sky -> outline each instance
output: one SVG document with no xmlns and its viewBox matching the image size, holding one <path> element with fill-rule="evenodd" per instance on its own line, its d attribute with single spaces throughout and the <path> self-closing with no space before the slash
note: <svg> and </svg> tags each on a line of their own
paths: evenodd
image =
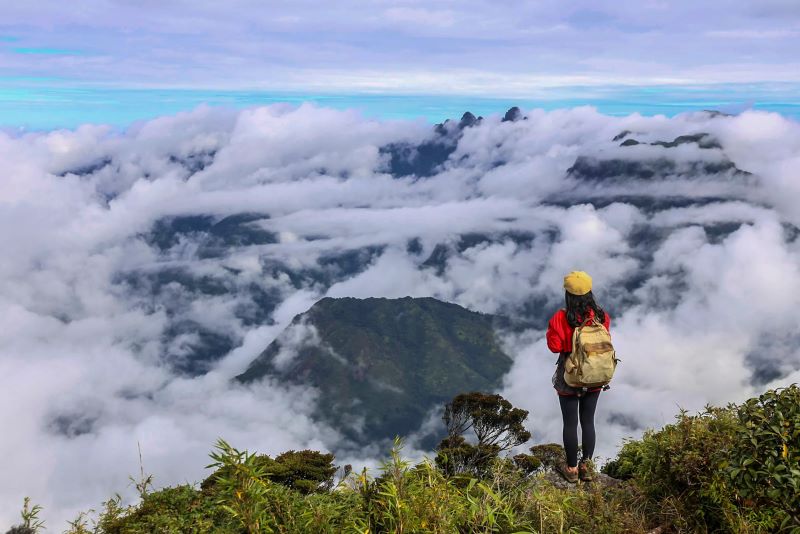
<svg viewBox="0 0 800 534">
<path fill-rule="evenodd" d="M 562 275 L 577 268 L 592 273 L 598 297 L 612 316 L 612 335 L 623 361 L 612 388 L 598 407 L 599 456 L 611 457 L 622 439 L 670 422 L 676 411 L 743 400 L 766 389 L 800 381 L 800 213 L 800 151 L 798 37 L 800 6 L 796 1 L 440 2 L 337 2 L 44 1 L 0 4 L 0 249 L 0 463 L 0 532 L 17 520 L 24 495 L 43 505 L 49 530 L 59 531 L 69 519 L 119 492 L 127 504 L 137 499 L 127 477 L 139 471 L 139 451 L 157 486 L 202 480 L 212 444 L 221 436 L 236 446 L 275 455 L 293 447 L 335 451 L 340 464 L 375 465 L 382 451 L 347 451 L 337 430 L 314 419 L 315 389 L 267 381 L 245 387 L 232 381 L 298 315 L 322 297 L 431 296 L 481 312 L 538 317 L 540 326 L 501 338 L 514 362 L 500 392 L 526 410 L 535 442 L 559 441 L 561 416 L 550 383 L 554 360 L 544 344 L 544 319 L 562 304 Z M 186 233 L 164 248 L 151 235 L 174 217 L 205 216 L 215 221 L 241 213 L 278 238 L 272 243 L 242 243 L 208 256 L 201 233 Z M 386 146 L 415 148 L 434 136 L 430 122 L 460 116 L 467 108 L 487 119 L 461 133 L 452 122 L 445 129 L 454 151 L 429 177 L 391 175 Z M 185 375 L 172 366 L 200 342 L 200 330 L 232 340 L 204 374 Z M 570 170 L 575 164 L 660 169 L 653 177 L 584 175 Z M 356 253 L 363 261 L 354 272 L 331 271 L 329 258 Z M 261 294 L 274 296 L 276 306 L 259 322 L 247 317 Z M 700 132 L 715 140 L 710 146 L 657 144 Z M 424 265 L 438 245 L 450 251 L 439 270 Z M 500 116 L 510 105 L 520 105 L 527 120 L 501 122 Z M 477 232 L 490 238 L 461 249 L 460 236 Z"/>
<path fill-rule="evenodd" d="M 547 109 L 592 103 L 605 113 L 630 113 L 629 101 L 641 112 L 655 114 L 716 107 L 768 109 L 796 116 L 800 69 L 800 4 L 792 0 L 631 1 L 382 1 L 180 1 L 78 0 L 71 2 L 40 0 L 33 2 L 4 2 L 0 9 L 0 126 L 39 129 L 74 127 L 87 121 L 125 126 L 136 120 L 192 108 L 202 101 L 239 107 L 285 100 L 311 100 L 342 108 L 357 107 L 372 116 L 441 120 L 468 106 L 480 113 L 501 113 L 510 103 Z M 449 98 L 464 97 L 456 110 Z"/>
</svg>

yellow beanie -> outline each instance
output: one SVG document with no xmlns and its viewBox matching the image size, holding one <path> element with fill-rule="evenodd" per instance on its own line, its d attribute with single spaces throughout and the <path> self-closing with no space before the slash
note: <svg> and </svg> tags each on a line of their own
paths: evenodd
<svg viewBox="0 0 800 534">
<path fill-rule="evenodd" d="M 592 279 L 586 272 L 580 271 L 573 271 L 564 277 L 564 287 L 566 291 L 574 295 L 584 295 L 592 290 Z"/>
</svg>

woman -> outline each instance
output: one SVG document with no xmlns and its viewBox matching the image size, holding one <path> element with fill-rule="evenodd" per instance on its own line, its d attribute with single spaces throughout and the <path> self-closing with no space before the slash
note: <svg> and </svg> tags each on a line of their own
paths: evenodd
<svg viewBox="0 0 800 534">
<path fill-rule="evenodd" d="M 610 326 L 610 316 L 595 302 L 592 292 L 592 278 L 584 271 L 573 271 L 564 278 L 566 308 L 558 310 L 549 321 L 546 337 L 548 346 L 551 351 L 560 354 L 556 371 L 553 377 L 553 385 L 558 393 L 563 421 L 563 439 L 567 462 L 557 467 L 567 481 L 574 483 L 579 479 L 586 481 L 592 480 L 592 470 L 590 462 L 595 446 L 594 414 L 602 387 L 586 390 L 571 387 L 564 381 L 564 371 L 565 359 L 572 351 L 572 340 L 574 328 L 589 323 L 596 317 L 608 330 Z M 579 420 L 582 432 L 582 458 L 578 462 L 578 445 L 577 428 Z"/>
</svg>

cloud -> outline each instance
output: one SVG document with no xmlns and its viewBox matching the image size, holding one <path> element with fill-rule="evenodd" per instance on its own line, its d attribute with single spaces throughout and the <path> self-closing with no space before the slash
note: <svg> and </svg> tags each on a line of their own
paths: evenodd
<svg viewBox="0 0 800 534">
<path fill-rule="evenodd" d="M 800 360 L 795 337 L 800 290 L 796 170 L 800 125 L 776 114 L 748 111 L 734 117 L 695 112 L 674 117 L 606 116 L 586 107 L 553 111 L 526 110 L 527 119 L 506 123 L 495 115 L 461 131 L 450 125 L 456 148 L 424 178 L 392 169 L 391 146 L 419 151 L 424 141 L 439 142 L 422 123 L 379 121 L 319 107 L 279 105 L 235 111 L 207 107 L 142 123 L 122 133 L 98 126 L 30 134 L 0 134 L 0 246 L 9 253 L 0 256 L 0 419 L 4 482 L 0 490 L 0 525 L 13 522 L 24 494 L 43 504 L 51 526 L 119 491 L 132 498 L 127 476 L 138 471 L 137 443 L 141 444 L 145 466 L 161 485 L 202 479 L 209 449 L 220 435 L 237 446 L 273 454 L 291 448 L 338 449 L 342 444 L 340 433 L 313 420 L 315 390 L 268 381 L 248 388 L 231 381 L 300 313 L 322 296 L 430 296 L 513 318 L 523 330 L 504 339 L 515 361 L 502 393 L 529 411 L 535 440 L 557 442 L 561 423 L 550 381 L 555 362 L 542 340 L 547 317 L 563 303 L 562 274 L 579 267 L 593 274 L 599 299 L 612 315 L 612 334 L 623 361 L 611 392 L 604 393 L 599 407 L 600 455 L 610 456 L 620 438 L 669 421 L 677 408 L 734 401 L 797 378 Z M 718 142 L 708 147 L 676 137 L 703 132 Z M 625 146 L 612 139 L 625 129 L 643 145 Z M 342 461 L 375 465 L 375 450 L 357 459 L 350 453 Z M 298 328 L 294 345 L 313 339 L 313 333 Z"/>
<path fill-rule="evenodd" d="M 455 20 L 454 13 L 449 10 L 434 10 L 423 8 L 395 7 L 387 9 L 383 15 L 390 20 L 404 25 L 406 28 L 409 25 L 416 27 L 420 26 L 430 26 L 436 28 L 445 28 L 455 25 Z"/>
<path fill-rule="evenodd" d="M 315 2 L 276 2 L 268 7 L 246 0 L 225 3 L 197 1 L 190 16 L 176 3 L 150 3 L 145 7 L 126 2 L 79 0 L 67 8 L 62 3 L 47 0 L 31 5 L 4 5 L 1 13 L 6 31 L 18 39 L 13 46 L 36 55 L 0 48 L 0 65 L 15 76 L 49 76 L 83 88 L 89 83 L 117 87 L 244 89 L 344 92 L 377 90 L 421 94 L 444 93 L 529 96 L 544 86 L 584 84 L 741 83 L 785 81 L 798 82 L 795 56 L 788 52 L 797 48 L 798 34 L 784 24 L 799 12 L 792 1 L 753 2 L 714 0 L 700 4 L 686 0 L 670 2 L 635 2 L 627 0 L 598 8 L 596 1 L 515 3 L 496 4 L 484 1 L 367 3 L 344 0 L 334 6 Z"/>
<path fill-rule="evenodd" d="M 780 29 L 757 30 L 749 29 L 734 29 L 732 30 L 717 30 L 708 32 L 708 37 L 739 39 L 771 39 L 789 37 L 795 36 L 797 32 L 792 30 Z"/>
<path fill-rule="evenodd" d="M 749 9 L 752 14 L 763 17 L 772 17 L 784 19 L 787 18 L 795 18 L 800 17 L 800 8 L 797 3 L 790 0 L 766 0 L 756 4 L 752 4 Z"/>
</svg>

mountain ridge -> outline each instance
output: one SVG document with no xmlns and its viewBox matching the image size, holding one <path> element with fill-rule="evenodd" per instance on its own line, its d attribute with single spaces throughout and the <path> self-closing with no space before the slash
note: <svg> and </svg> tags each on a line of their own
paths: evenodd
<svg viewBox="0 0 800 534">
<path fill-rule="evenodd" d="M 292 383 L 315 387 L 320 393 L 316 416 L 341 429 L 350 440 L 361 445 L 393 438 L 398 432 L 402 435 L 416 431 L 432 410 L 460 391 L 489 390 L 500 386 L 502 376 L 510 369 L 512 361 L 500 346 L 495 329 L 504 323 L 502 319 L 492 315 L 471 311 L 458 305 L 427 297 L 380 298 L 326 297 L 317 302 L 307 312 L 296 315 L 291 324 L 235 379 L 248 385 L 268 376 Z"/>
</svg>

